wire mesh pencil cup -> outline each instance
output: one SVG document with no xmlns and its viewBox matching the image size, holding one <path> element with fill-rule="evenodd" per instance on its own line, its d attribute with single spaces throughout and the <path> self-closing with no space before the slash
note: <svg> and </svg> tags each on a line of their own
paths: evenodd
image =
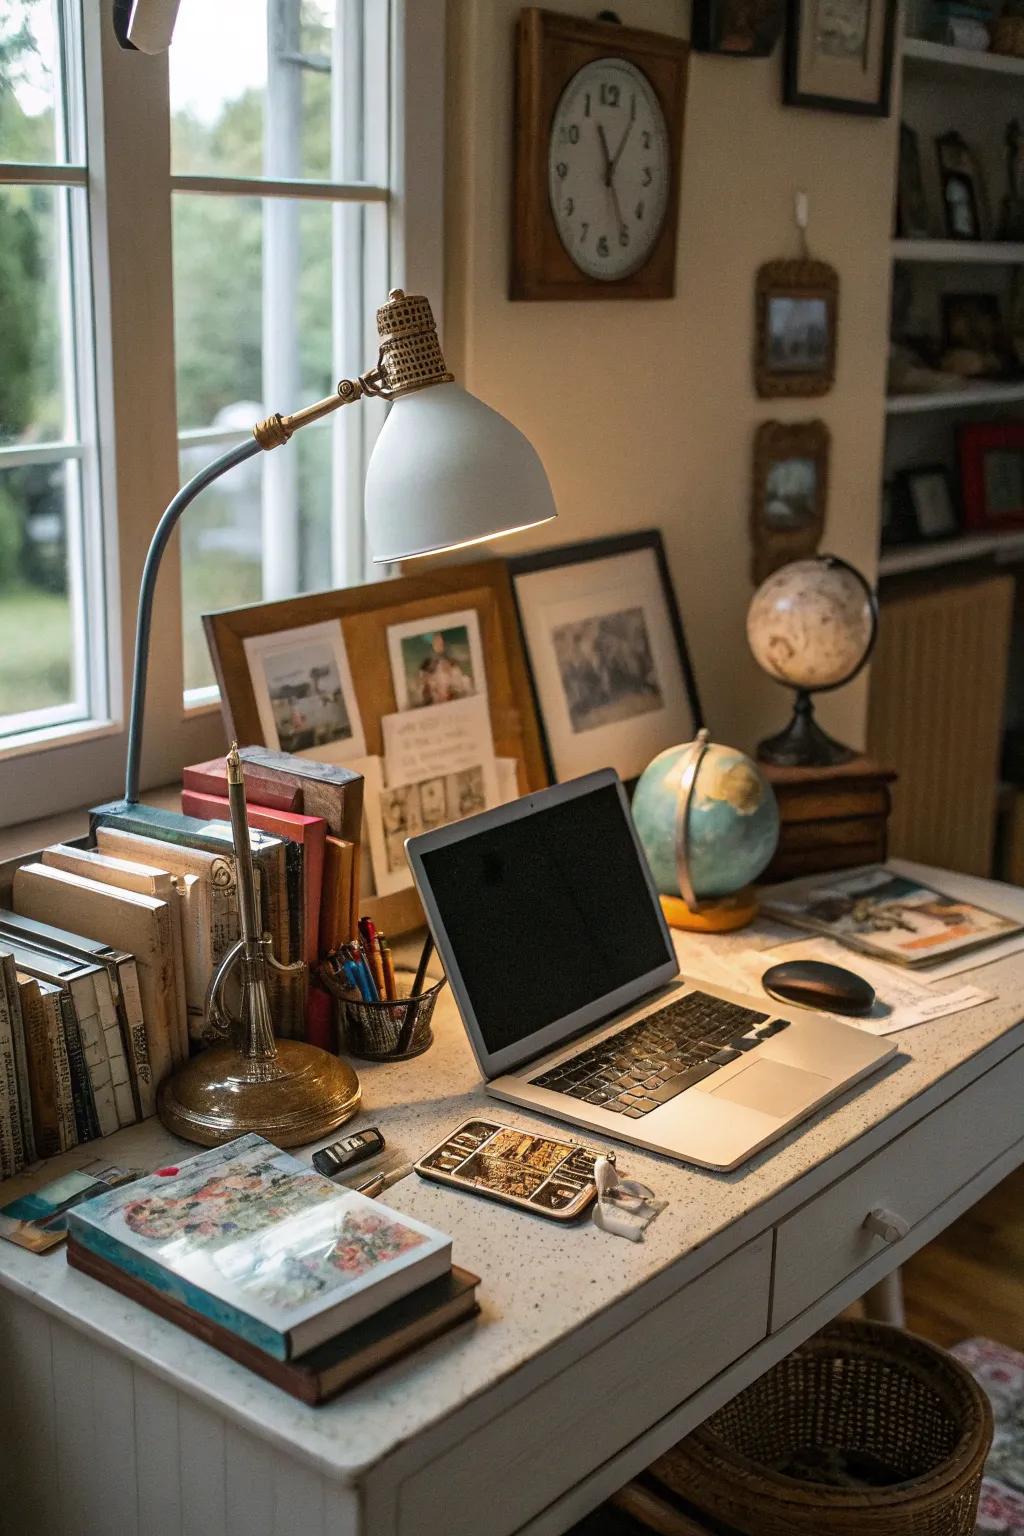
<svg viewBox="0 0 1024 1536">
<path fill-rule="evenodd" d="M 396 980 L 399 996 L 391 1001 L 369 1002 L 353 997 L 343 978 L 324 967 L 321 973 L 322 982 L 333 998 L 338 1032 L 338 1049 L 367 1061 L 392 1061 L 410 1059 L 424 1053 L 433 1042 L 431 1022 L 437 998 L 446 981 L 445 975 L 417 995 L 412 995 L 409 983 L 415 979 L 411 973 L 398 973 Z"/>
</svg>

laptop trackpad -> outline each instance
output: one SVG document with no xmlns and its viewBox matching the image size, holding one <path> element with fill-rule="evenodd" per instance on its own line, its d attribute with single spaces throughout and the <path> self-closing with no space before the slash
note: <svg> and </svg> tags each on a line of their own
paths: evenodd
<svg viewBox="0 0 1024 1536">
<path fill-rule="evenodd" d="M 713 1095 L 780 1119 L 788 1118 L 824 1095 L 833 1085 L 831 1078 L 770 1060 L 758 1060 L 720 1085 L 707 1091 Z"/>
</svg>

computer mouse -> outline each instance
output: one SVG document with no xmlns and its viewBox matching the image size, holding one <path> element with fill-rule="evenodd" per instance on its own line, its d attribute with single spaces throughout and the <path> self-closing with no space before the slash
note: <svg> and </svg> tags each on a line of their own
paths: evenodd
<svg viewBox="0 0 1024 1536">
<path fill-rule="evenodd" d="M 762 985 L 769 996 L 776 1000 L 818 1010 L 854 1016 L 868 1014 L 875 1001 L 875 991 L 863 978 L 844 968 L 827 963 L 810 960 L 795 960 L 771 966 L 762 976 Z"/>
</svg>

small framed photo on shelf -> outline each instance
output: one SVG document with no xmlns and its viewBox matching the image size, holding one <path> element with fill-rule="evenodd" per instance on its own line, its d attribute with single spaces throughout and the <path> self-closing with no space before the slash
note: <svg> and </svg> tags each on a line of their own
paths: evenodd
<svg viewBox="0 0 1024 1536">
<path fill-rule="evenodd" d="M 964 523 L 971 530 L 996 530 L 1024 527 L 1024 422 L 963 423 L 957 431 Z"/>
<path fill-rule="evenodd" d="M 951 131 L 935 139 L 942 196 L 945 233 L 949 239 L 978 241 L 985 237 L 985 212 L 987 205 L 981 171 L 973 152 L 959 133 Z"/>
<path fill-rule="evenodd" d="M 783 101 L 788 105 L 866 115 L 889 116 L 897 0 L 789 0 L 786 36 Z"/>
<path fill-rule="evenodd" d="M 695 51 L 739 57 L 768 57 L 773 52 L 781 32 L 784 18 L 785 0 L 693 0 L 691 27 L 691 44 Z"/>
<path fill-rule="evenodd" d="M 823 533 L 827 500 L 830 436 L 825 423 L 819 420 L 801 423 L 764 422 L 758 429 L 754 445 L 751 513 L 752 555 L 752 579 L 757 586 L 779 567 L 791 561 L 810 557 L 817 549 Z"/>
<path fill-rule="evenodd" d="M 809 259 L 772 261 L 759 267 L 756 282 L 755 386 L 759 397 L 810 397 L 823 395 L 831 389 L 835 375 L 839 285 L 836 270 L 826 263 Z"/>
<path fill-rule="evenodd" d="M 896 227 L 898 236 L 905 239 L 928 239 L 931 235 L 931 225 L 924 181 L 919 136 L 907 123 L 900 123 Z"/>
<path fill-rule="evenodd" d="M 659 531 L 651 530 L 540 551 L 511 559 L 509 568 L 551 776 L 559 782 L 603 766 L 614 766 L 625 781 L 634 780 L 660 750 L 693 738 L 703 722 L 696 685 Z"/>
<path fill-rule="evenodd" d="M 899 472 L 893 477 L 894 517 L 899 530 L 901 542 L 914 542 L 953 537 L 959 531 L 959 518 L 952 476 L 944 464 L 909 468 Z"/>
</svg>

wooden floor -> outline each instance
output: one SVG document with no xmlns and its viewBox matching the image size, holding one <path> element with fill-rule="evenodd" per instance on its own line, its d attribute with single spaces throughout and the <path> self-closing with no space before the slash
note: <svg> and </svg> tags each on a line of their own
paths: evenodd
<svg viewBox="0 0 1024 1536">
<path fill-rule="evenodd" d="M 904 1266 L 903 1273 L 908 1328 L 946 1347 L 970 1337 L 985 1336 L 1024 1352 L 1024 1168 L 1019 1169 Z"/>
</svg>

